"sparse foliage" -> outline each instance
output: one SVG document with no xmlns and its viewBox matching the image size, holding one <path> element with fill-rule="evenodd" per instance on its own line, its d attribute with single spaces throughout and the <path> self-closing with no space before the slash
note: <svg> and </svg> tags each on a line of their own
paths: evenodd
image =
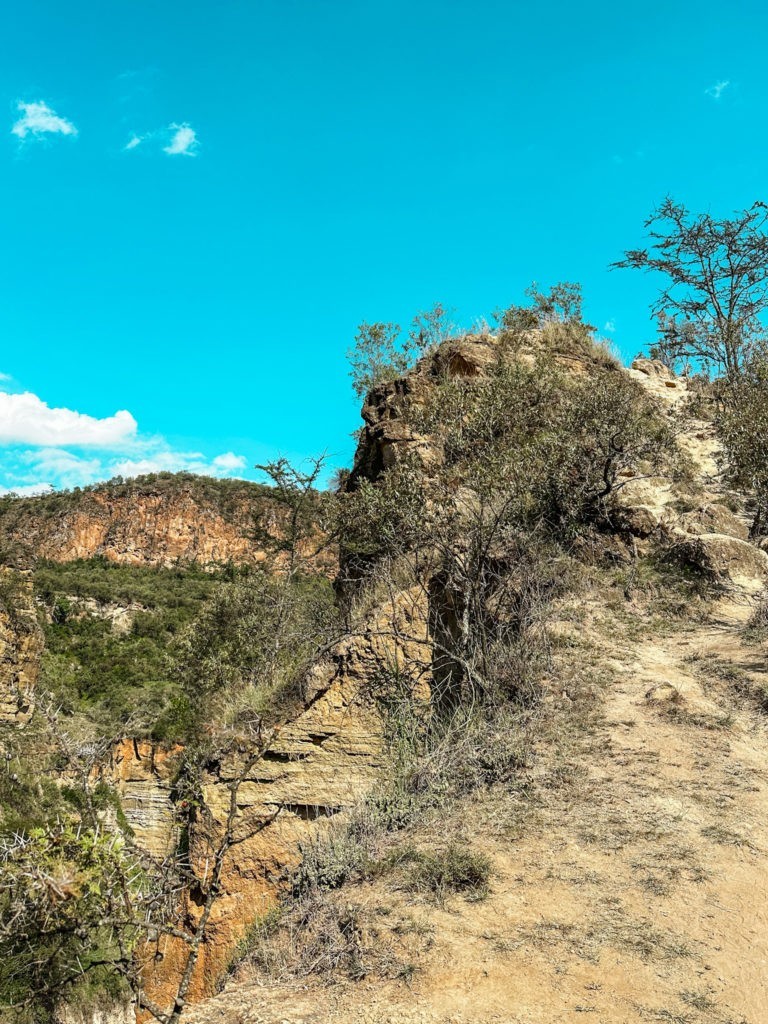
<svg viewBox="0 0 768 1024">
<path fill-rule="evenodd" d="M 288 512 L 281 531 L 266 528 L 261 519 L 257 519 L 256 536 L 273 558 L 272 570 L 286 573 L 290 577 L 307 570 L 312 560 L 327 544 L 327 537 L 323 535 L 324 500 L 318 489 L 326 461 L 326 455 L 308 459 L 305 468 L 294 465 L 284 457 L 256 467 L 264 473 L 271 482 L 273 499 Z M 260 512 L 261 517 L 268 513 Z"/>
<path fill-rule="evenodd" d="M 720 408 L 717 418 L 717 427 L 727 461 L 727 469 L 733 484 L 750 492 L 754 501 L 754 512 L 751 532 L 753 537 L 758 537 L 768 532 L 768 403 L 768 355 L 760 352 L 743 366 L 741 372 L 726 379 L 719 390 Z"/>
<path fill-rule="evenodd" d="M 358 328 L 354 346 L 347 354 L 351 368 L 350 373 L 355 393 L 361 399 L 376 385 L 403 375 L 410 367 L 414 353 L 413 345 L 407 343 L 403 345 L 400 339 L 400 326 L 390 322 L 363 322 Z"/>
<path fill-rule="evenodd" d="M 650 241 L 648 248 L 629 250 L 612 267 L 639 269 L 663 274 L 667 279 L 651 309 L 658 322 L 659 340 L 654 353 L 672 367 L 689 359 L 698 367 L 718 373 L 738 374 L 763 328 L 760 320 L 768 305 L 768 206 L 760 201 L 732 218 L 716 219 L 709 213 L 694 215 L 684 206 L 667 197 L 645 222 Z"/>
<path fill-rule="evenodd" d="M 540 290 L 536 281 L 524 291 L 529 303 L 522 305 L 513 305 L 495 314 L 500 327 L 502 338 L 513 341 L 521 335 L 533 330 L 540 330 L 549 324 L 565 324 L 586 336 L 592 333 L 593 328 L 582 321 L 582 293 L 581 284 L 574 282 L 558 282 L 547 291 Z"/>
<path fill-rule="evenodd" d="M 69 807 L 46 824 L 4 836 L 0 851 L 0 1002 L 18 1024 L 49 1024 L 65 1003 L 87 1003 L 91 993 L 103 1009 L 105 995 L 123 1002 L 128 995 L 160 1024 L 176 1024 L 182 1014 L 214 906 L 221 893 L 222 872 L 235 838 L 239 786 L 274 737 L 268 730 L 252 730 L 250 748 L 243 764 L 228 784 L 229 800 L 222 823 L 209 822 L 205 832 L 204 871 L 200 874 L 182 844 L 164 858 L 153 857 L 134 843 L 119 814 L 114 818 L 105 813 L 104 800 L 109 791 L 100 777 L 108 744 L 83 743 L 67 733 L 54 706 L 41 711 L 47 721 L 49 742 L 56 753 L 58 772 L 71 781 Z M 146 971 L 164 940 L 181 944 L 180 969 L 175 991 L 168 1002 L 159 1003 L 146 992 Z M 192 764 L 177 785 L 184 791 L 195 784 Z M 192 814 L 193 803 L 183 799 L 176 808 L 182 817 Z M 188 913 L 188 890 L 195 889 L 196 912 Z"/>
<path fill-rule="evenodd" d="M 422 353 L 446 340 L 453 331 L 448 312 L 439 302 L 430 309 L 418 313 L 413 320 L 408 334 L 404 337 L 399 325 L 391 322 L 364 322 L 359 326 L 354 346 L 347 352 L 354 391 L 362 399 L 374 386 L 402 377 Z"/>
<path fill-rule="evenodd" d="M 176 648 L 176 668 L 192 721 L 191 733 L 199 738 L 201 729 L 218 733 L 224 729 L 242 727 L 252 720 L 261 721 L 263 716 L 274 719 L 291 699 L 299 697 L 302 672 L 315 653 L 337 634 L 338 625 L 330 583 L 322 578 L 276 577 L 257 571 L 240 581 L 222 585 L 191 626 L 181 637 Z"/>
</svg>

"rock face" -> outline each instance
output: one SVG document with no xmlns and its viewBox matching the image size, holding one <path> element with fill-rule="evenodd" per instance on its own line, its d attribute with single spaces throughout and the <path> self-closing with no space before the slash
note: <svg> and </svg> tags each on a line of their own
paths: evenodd
<svg viewBox="0 0 768 1024">
<path fill-rule="evenodd" d="M 249 767 L 249 745 L 206 768 L 201 787 L 201 808 L 190 829 L 190 856 L 201 880 L 210 869 L 213 851 L 227 821 L 232 784 L 237 783 L 235 841 L 225 862 L 221 897 L 217 900 L 188 997 L 193 1003 L 215 991 L 237 946 L 252 924 L 273 907 L 293 868 L 301 861 L 303 849 L 333 817 L 344 813 L 374 786 L 382 768 L 385 746 L 385 724 L 376 706 L 375 693 L 383 666 L 397 664 L 412 675 L 414 688 L 423 687 L 430 665 L 425 606 L 421 592 L 400 594 L 393 605 L 381 606 L 372 614 L 369 629 L 339 643 L 326 660 L 315 665 L 306 681 L 306 699 L 303 709 L 277 732 L 260 759 Z M 187 953 L 184 944 L 168 939 L 158 958 L 152 950 L 153 966 L 145 982 L 146 992 L 162 1006 L 173 999 Z M 397 625 L 411 639 L 394 642 L 381 634 Z M 185 913 L 194 921 L 202 909 L 189 898 Z"/>
<path fill-rule="evenodd" d="M 42 635 L 37 622 L 33 598 L 31 574 L 0 567 L 0 722 L 25 723 L 31 712 L 43 643 Z"/>
<path fill-rule="evenodd" d="M 725 587 L 737 589 L 747 593 L 756 594 L 763 589 L 768 578 L 768 555 L 752 544 L 730 536 L 717 534 L 703 534 L 698 536 L 682 538 L 669 549 L 668 557 L 703 573 L 713 582 Z"/>
<path fill-rule="evenodd" d="M 193 477 L 188 483 L 178 478 L 171 487 L 167 481 L 102 486 L 82 493 L 6 500 L 0 519 L 0 547 L 23 565 L 36 557 L 61 562 L 100 556 L 118 563 L 169 567 L 177 563 L 217 563 L 256 564 L 266 559 L 264 537 L 279 538 L 286 513 L 270 496 L 268 489 L 244 482 L 198 481 Z M 333 565 L 333 554 L 319 558 L 320 567 L 326 569 Z"/>
<path fill-rule="evenodd" d="M 764 585 L 768 564 L 757 547 L 749 542 L 749 518 L 740 509 L 743 504 L 741 497 L 728 491 L 723 482 L 722 453 L 713 423 L 687 414 L 678 436 L 679 447 L 690 463 L 697 482 L 693 491 L 684 482 L 667 477 L 647 477 L 641 471 L 622 480 L 615 496 L 614 522 L 617 527 L 642 541 L 650 542 L 665 549 L 668 556 L 705 574 L 711 581 L 752 594 Z M 626 372 L 649 392 L 674 421 L 690 395 L 689 381 L 683 377 L 677 377 L 659 361 L 638 358 Z"/>
<path fill-rule="evenodd" d="M 169 749 L 147 740 L 124 738 L 113 746 L 108 764 L 104 768 L 104 775 L 119 796 L 123 812 L 138 845 L 160 860 L 171 852 L 177 840 L 172 792 L 173 783 L 182 749 L 179 745 Z"/>
<path fill-rule="evenodd" d="M 429 586 L 396 593 L 372 610 L 360 627 L 317 662 L 304 681 L 304 697 L 294 716 L 274 734 L 258 759 L 254 758 L 255 739 L 244 736 L 237 748 L 205 765 L 188 831 L 190 863 L 201 884 L 184 896 L 181 915 L 188 927 L 201 918 L 203 886 L 234 804 L 233 842 L 225 858 L 221 884 L 187 997 L 192 1004 L 216 992 L 232 956 L 252 925 L 273 906 L 309 844 L 375 786 L 386 758 L 385 723 L 377 708 L 376 693 L 383 673 L 394 665 L 408 673 L 414 691 L 431 679 Z M 135 564 L 169 564 L 175 561 L 257 561 L 265 556 L 252 536 L 253 505 L 223 513 L 183 491 L 172 498 L 143 493 L 116 500 L 106 493 L 92 492 L 87 506 L 73 508 L 51 521 L 32 523 L 31 539 L 39 555 L 61 559 L 98 555 Z M 744 521 L 719 500 L 724 494 L 717 490 L 717 447 L 709 424 L 701 421 L 680 440 L 707 480 L 714 481 L 694 507 L 680 508 L 681 492 L 671 479 L 627 475 L 617 496 L 616 532 L 659 544 L 725 582 L 754 591 L 764 580 L 768 557 L 747 541 Z M 484 374 L 497 355 L 494 338 L 486 334 L 449 344 L 427 356 L 410 376 L 373 389 L 363 410 L 365 426 L 349 485 L 374 479 L 406 455 L 415 456 L 427 473 L 441 458 L 440 444 L 415 429 L 403 412 L 406 404 L 417 408 L 438 376 L 470 378 Z M 174 845 L 174 754 L 126 739 L 115 748 L 109 769 L 136 837 L 150 851 L 162 857 Z M 158 947 L 146 948 L 146 994 L 163 1007 L 171 1004 L 186 961 L 187 946 L 167 936 Z M 687 385 L 658 364 L 643 360 L 628 372 L 672 413 L 687 393 Z M 584 361 L 569 355 L 565 364 L 576 373 L 586 372 Z M 670 692 L 649 693 L 648 701 L 675 700 Z M 279 536 L 279 518 L 272 518 L 272 531 Z"/>
</svg>

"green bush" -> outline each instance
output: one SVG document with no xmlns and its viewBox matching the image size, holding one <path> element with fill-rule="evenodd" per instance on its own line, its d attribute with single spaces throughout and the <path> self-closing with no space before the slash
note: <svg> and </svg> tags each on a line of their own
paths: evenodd
<svg viewBox="0 0 768 1024">
<path fill-rule="evenodd" d="M 488 894 L 492 869 L 490 860 L 486 855 L 476 852 L 457 842 L 453 842 L 444 847 L 427 851 L 410 847 L 400 851 L 394 851 L 392 863 L 406 869 L 405 886 L 412 890 L 427 893 L 441 902 L 451 893 L 460 893 L 471 899 L 484 899 Z"/>
<path fill-rule="evenodd" d="M 318 650 L 337 635 L 339 627 L 332 586 L 325 577 L 272 577 L 257 570 L 237 582 L 223 583 L 181 636 L 174 649 L 174 669 L 199 733 L 205 723 L 223 727 L 255 720 L 276 721 L 294 699 L 300 698 L 303 673 Z"/>
<path fill-rule="evenodd" d="M 762 349 L 737 373 L 718 384 L 719 409 L 716 424 L 727 462 L 726 467 L 731 484 L 750 492 L 754 500 L 754 509 L 751 533 L 754 538 L 768 533 L 768 461 L 765 456 L 768 445 L 768 354 Z"/>
</svg>

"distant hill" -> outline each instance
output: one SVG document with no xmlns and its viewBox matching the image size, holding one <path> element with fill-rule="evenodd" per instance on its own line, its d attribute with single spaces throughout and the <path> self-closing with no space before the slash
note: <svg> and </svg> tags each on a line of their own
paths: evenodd
<svg viewBox="0 0 768 1024">
<path fill-rule="evenodd" d="M 0 560 L 22 566 L 40 559 L 62 562 L 99 557 L 121 564 L 169 567 L 178 564 L 208 565 L 217 563 L 256 564 L 264 560 L 270 537 L 279 538 L 284 512 L 267 486 L 241 480 L 225 480 L 185 473 L 158 473 L 125 480 L 120 478 L 94 486 L 32 497 L 6 496 L 0 500 Z"/>
</svg>

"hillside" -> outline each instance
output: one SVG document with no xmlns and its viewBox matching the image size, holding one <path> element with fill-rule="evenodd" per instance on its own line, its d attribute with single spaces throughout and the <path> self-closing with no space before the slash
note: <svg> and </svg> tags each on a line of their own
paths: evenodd
<svg viewBox="0 0 768 1024">
<path fill-rule="evenodd" d="M 410 372 L 372 387 L 363 408 L 364 428 L 349 481 L 324 518 L 338 541 L 335 588 L 309 557 L 314 516 L 297 532 L 297 512 L 274 527 L 287 559 L 245 558 L 242 569 L 167 564 L 170 522 L 193 502 L 196 517 L 171 531 L 191 551 L 211 550 L 203 506 L 222 523 L 232 516 L 181 478 L 158 498 L 155 480 L 101 487 L 93 493 L 8 502 L 5 537 L 20 537 L 29 513 L 38 568 L 25 583 L 26 617 L 36 587 L 44 686 L 62 701 L 53 724 L 37 717 L 33 698 L 4 735 L 15 780 L 0 787 L 2 821 L 14 824 L 30 805 L 51 836 L 57 865 L 64 846 L 85 881 L 91 868 L 79 838 L 110 824 L 122 837 L 98 870 L 116 881 L 51 899 L 44 914 L 66 938 L 44 966 L 33 940 L 4 939 L 36 980 L 37 1002 L 56 1016 L 74 963 L 94 962 L 90 985 L 69 990 L 66 1013 L 85 1022 L 124 1020 L 130 995 L 139 1018 L 207 1024 L 454 1022 L 658 1021 L 759 1024 L 768 1011 L 765 977 L 767 675 L 763 604 L 768 555 L 749 539 L 753 499 L 729 485 L 707 394 L 650 359 L 621 368 L 579 323 L 451 338 L 427 352 Z M 8 611 L 7 664 L 40 663 L 39 636 Z M 173 507 L 160 529 L 131 528 L 125 509 Z M 75 534 L 88 515 L 98 541 L 86 559 L 71 561 Z M 59 836 L 63 794 L 80 826 L 76 836 Z M 126 916 L 133 932 L 128 956 L 113 922 Z M 48 735 L 59 755 L 30 764 Z M 22 855 L 20 886 L 30 874 Z"/>
<path fill-rule="evenodd" d="M 722 487 L 716 468 L 719 452 L 710 424 L 692 419 L 679 439 L 696 460 L 682 508 L 679 489 L 664 476 L 637 482 L 622 499 L 625 514 L 638 523 L 665 527 L 665 545 L 694 545 L 710 554 L 708 583 L 655 574 L 648 563 L 593 576 L 555 611 L 556 653 L 523 769 L 513 781 L 472 794 L 417 821 L 378 850 L 383 869 L 367 870 L 324 898 L 325 932 L 313 935 L 315 962 L 305 960 L 300 940 L 276 947 L 265 930 L 223 994 L 186 1012 L 189 1024 L 335 1024 L 403 1022 L 410 1024 L 555 1024 L 576 1021 L 759 1024 L 768 1012 L 766 905 L 768 900 L 768 738 L 765 715 L 768 674 L 765 631 L 746 630 L 765 579 L 766 557 L 745 543 L 746 522 L 731 511 L 735 496 Z M 437 891 L 411 883 L 408 861 L 413 851 L 444 850 L 452 843 L 489 860 L 489 890 Z M 686 384 L 647 362 L 634 375 L 652 393 L 673 406 L 685 399 Z M 705 533 L 705 522 L 718 522 L 718 533 Z"/>
<path fill-rule="evenodd" d="M 766 1012 L 764 903 L 768 886 L 765 823 L 768 745 L 761 707 L 768 683 L 764 660 L 743 632 L 764 582 L 768 558 L 746 542 L 747 520 L 733 511 L 741 502 L 718 481 L 718 448 L 710 423 L 688 417 L 678 442 L 693 461 L 692 472 L 683 483 L 659 474 L 623 487 L 615 517 L 635 531 L 622 534 L 643 556 L 623 556 L 609 573 L 595 569 L 554 611 L 555 654 L 524 756 L 524 768 L 512 779 L 426 812 L 399 834 L 379 841 L 375 865 L 352 872 L 348 882 L 309 911 L 307 944 L 262 932 L 223 995 L 186 1013 L 189 1022 L 410 1022 L 571 1021 L 591 1014 L 604 1021 L 760 1021 Z M 480 899 L 412 884 L 411 851 L 444 851 L 453 843 L 490 862 L 489 894 Z M 357 465 L 381 465 L 398 446 L 428 450 L 422 437 L 404 430 L 390 413 L 397 385 L 368 404 L 368 445 Z M 641 362 L 631 376 L 672 414 L 685 403 L 687 386 L 655 364 Z M 704 574 L 680 575 L 651 556 L 661 546 Z M 484 344 L 461 347 L 463 374 L 488 362 Z"/>
</svg>

